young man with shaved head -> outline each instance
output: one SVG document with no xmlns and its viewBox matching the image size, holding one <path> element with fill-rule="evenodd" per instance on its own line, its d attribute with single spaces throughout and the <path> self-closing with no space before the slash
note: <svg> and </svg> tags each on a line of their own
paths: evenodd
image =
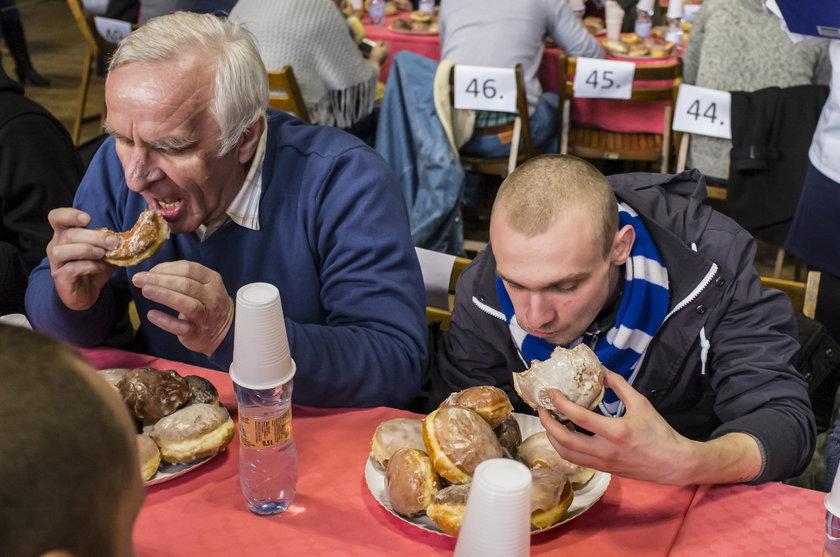
<svg viewBox="0 0 840 557">
<path fill-rule="evenodd" d="M 607 369 L 605 399 L 594 412 L 573 404 L 557 391 L 550 391 L 553 404 L 579 428 L 567 428 L 541 409 L 540 418 L 560 456 L 581 465 L 627 477 L 677 485 L 775 481 L 798 474 L 807 465 L 815 444 L 815 426 L 805 382 L 789 362 L 798 349 L 797 333 L 790 302 L 782 292 L 762 288 L 754 266 L 754 244 L 751 236 L 734 222 L 703 204 L 705 185 L 697 170 L 676 175 L 632 174 L 605 177 L 589 163 L 571 156 L 545 155 L 526 162 L 508 177 L 498 192 L 491 218 L 489 247 L 463 272 L 458 284 L 450 330 L 445 334 L 432 378 L 432 403 L 467 386 L 489 384 L 505 389 L 520 412 L 528 409 L 512 388 L 512 373 L 527 370 L 532 360 L 546 360 L 555 346 L 589 345 Z"/>
</svg>

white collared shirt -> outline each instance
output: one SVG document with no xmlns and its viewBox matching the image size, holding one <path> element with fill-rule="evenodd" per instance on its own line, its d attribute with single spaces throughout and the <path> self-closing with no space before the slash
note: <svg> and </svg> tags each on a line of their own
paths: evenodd
<svg viewBox="0 0 840 557">
<path fill-rule="evenodd" d="M 265 149 L 267 134 L 267 126 L 261 137 L 248 173 L 239 191 L 226 210 L 225 217 L 208 225 L 202 224 L 196 229 L 194 233 L 200 241 L 204 241 L 224 224 L 229 218 L 239 225 L 252 230 L 259 230 L 259 205 L 262 187 L 262 170 L 265 154 Z"/>
</svg>

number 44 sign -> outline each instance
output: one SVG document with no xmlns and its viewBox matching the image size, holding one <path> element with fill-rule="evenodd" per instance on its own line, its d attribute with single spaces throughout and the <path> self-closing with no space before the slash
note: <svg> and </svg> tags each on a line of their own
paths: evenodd
<svg viewBox="0 0 840 557">
<path fill-rule="evenodd" d="M 672 128 L 678 131 L 727 139 L 731 139 L 731 93 L 684 84 L 680 84 Z"/>
<path fill-rule="evenodd" d="M 470 109 L 517 113 L 516 94 L 517 90 L 516 85 L 515 70 L 511 68 L 501 68 L 463 65 L 456 65 L 454 79 L 455 94 L 454 99 L 454 105 L 456 109 Z"/>
</svg>

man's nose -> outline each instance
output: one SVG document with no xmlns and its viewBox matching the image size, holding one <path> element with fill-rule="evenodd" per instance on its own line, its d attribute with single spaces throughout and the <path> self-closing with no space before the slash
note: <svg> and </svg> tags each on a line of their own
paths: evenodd
<svg viewBox="0 0 840 557">
<path fill-rule="evenodd" d="M 163 174 L 148 151 L 144 149 L 134 148 L 131 153 L 124 169 L 126 182 L 127 186 L 133 191 L 139 193 L 145 190 L 149 184 L 162 178 Z"/>
<path fill-rule="evenodd" d="M 531 328 L 538 329 L 543 329 L 553 321 L 554 317 L 554 311 L 548 299 L 541 293 L 530 293 L 527 298 L 526 315 L 526 321 Z"/>
</svg>

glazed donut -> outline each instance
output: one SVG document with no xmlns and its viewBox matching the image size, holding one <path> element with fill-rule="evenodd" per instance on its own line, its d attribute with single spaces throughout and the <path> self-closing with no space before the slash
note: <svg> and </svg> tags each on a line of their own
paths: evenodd
<svg viewBox="0 0 840 557">
<path fill-rule="evenodd" d="M 159 213 L 149 208 L 140 214 L 137 221 L 128 232 L 110 232 L 117 237 L 119 242 L 116 248 L 107 251 L 104 258 L 105 262 L 118 266 L 126 267 L 135 265 L 154 255 L 158 250 L 165 240 L 169 238 L 169 227 L 167 223 Z"/>
<path fill-rule="evenodd" d="M 650 50 L 646 45 L 642 44 L 635 44 L 630 46 L 628 53 L 631 56 L 645 56 L 649 54 Z"/>
<path fill-rule="evenodd" d="M 213 384 L 208 380 L 200 376 L 194 375 L 190 375 L 185 377 L 190 393 L 187 403 L 189 405 L 202 403 L 211 404 L 217 404 L 219 401 L 219 395 L 217 390 Z"/>
<path fill-rule="evenodd" d="M 572 349 L 555 348 L 549 359 L 543 361 L 533 360 L 529 369 L 520 373 L 513 372 L 513 381 L 516 391 L 525 402 L 533 408 L 543 407 L 555 412 L 560 419 L 566 419 L 556 409 L 548 396 L 548 389 L 558 389 L 572 402 L 589 409 L 593 409 L 600 403 L 604 393 L 604 374 L 602 365 L 595 354 L 583 343 Z"/>
<path fill-rule="evenodd" d="M 409 517 L 424 513 L 435 495 L 440 488 L 440 479 L 435 471 L 427 454 L 420 450 L 409 448 L 398 449 L 390 458 L 385 475 L 385 485 L 389 501 L 393 510 L 402 515 Z"/>
<path fill-rule="evenodd" d="M 457 536 L 462 522 L 471 484 L 465 484 L 463 485 L 452 485 L 442 489 L 436 493 L 431 504 L 426 508 L 426 513 L 438 526 L 442 531 L 453 536 Z"/>
<path fill-rule="evenodd" d="M 621 37 L 621 41 L 629 45 L 632 44 L 638 44 L 643 42 L 642 37 L 635 33 L 629 33 Z"/>
<path fill-rule="evenodd" d="M 620 40 L 608 39 L 603 40 L 603 46 L 609 51 L 616 54 L 628 54 L 628 49 L 626 44 Z"/>
<path fill-rule="evenodd" d="M 412 11 L 410 15 L 410 19 L 414 21 L 423 22 L 430 22 L 432 19 L 432 14 L 424 11 Z"/>
<path fill-rule="evenodd" d="M 560 521 L 572 503 L 574 494 L 571 484 L 562 472 L 552 469 L 531 469 L 532 480 L 531 495 L 531 526 L 535 529 L 543 529 Z"/>
<path fill-rule="evenodd" d="M 172 463 L 187 463 L 217 454 L 232 441 L 234 433 L 234 423 L 227 411 L 223 406 L 207 404 L 194 404 L 177 411 L 159 420 L 152 428 L 150 435 L 160 449 L 162 460 Z"/>
<path fill-rule="evenodd" d="M 160 370 L 148 367 L 130 369 L 117 384 L 121 396 L 136 419 L 140 421 L 156 420 L 173 413 L 189 399 L 190 391 L 187 381 L 173 370 Z"/>
<path fill-rule="evenodd" d="M 574 488 L 580 487 L 588 483 L 595 473 L 594 469 L 584 467 L 566 460 L 561 457 L 550 443 L 544 430 L 530 436 L 517 447 L 516 458 L 532 469 L 543 468 L 552 469 L 562 472 L 571 483 Z"/>
<path fill-rule="evenodd" d="M 475 412 L 467 408 L 442 406 L 430 413 L 423 421 L 423 438 L 427 451 L 436 471 L 444 478 L 454 484 L 469 483 L 476 468 L 480 462 L 492 458 L 502 458 L 502 450 L 496 435 L 484 419 Z"/>
<path fill-rule="evenodd" d="M 502 389 L 491 386 L 474 386 L 452 394 L 442 402 L 440 406 L 454 406 L 468 408 L 476 412 L 485 419 L 493 429 L 509 417 L 513 409 L 508 396 Z"/>
<path fill-rule="evenodd" d="M 370 456 L 383 467 L 387 467 L 390 458 L 398 449 L 411 448 L 426 451 L 422 433 L 422 420 L 410 418 L 395 418 L 379 424 L 372 439 Z"/>
<path fill-rule="evenodd" d="M 159 449 L 156 443 L 150 436 L 138 433 L 136 437 L 141 475 L 143 480 L 147 481 L 155 475 L 161 462 L 161 457 Z"/>
</svg>

